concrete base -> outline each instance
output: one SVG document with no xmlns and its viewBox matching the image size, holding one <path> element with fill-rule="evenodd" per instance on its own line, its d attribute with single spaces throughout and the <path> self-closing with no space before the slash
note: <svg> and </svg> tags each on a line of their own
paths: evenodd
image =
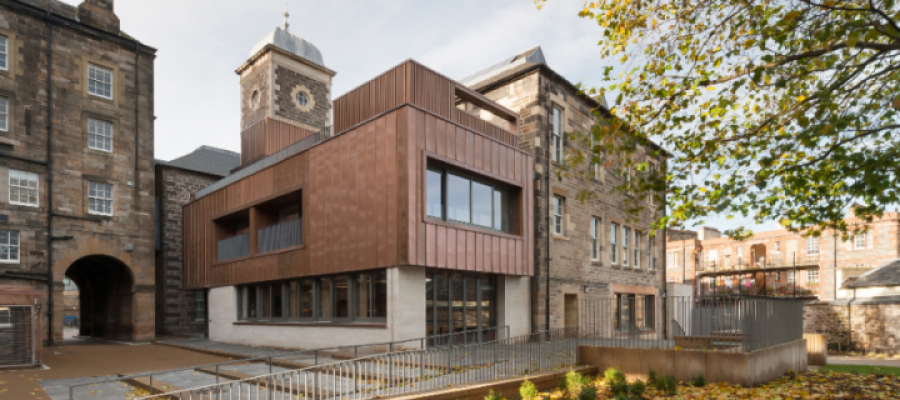
<svg viewBox="0 0 900 400">
<path fill-rule="evenodd" d="M 583 346 L 578 348 L 578 364 L 597 367 L 599 372 L 611 367 L 620 368 L 629 379 L 645 379 L 651 370 L 660 375 L 674 375 L 679 381 L 688 381 L 693 375 L 702 374 L 709 383 L 724 382 L 746 386 L 755 386 L 772 380 L 782 375 L 789 370 L 803 372 L 807 370 L 807 359 L 806 340 L 799 340 L 748 353 L 734 353 L 644 349 Z"/>
</svg>

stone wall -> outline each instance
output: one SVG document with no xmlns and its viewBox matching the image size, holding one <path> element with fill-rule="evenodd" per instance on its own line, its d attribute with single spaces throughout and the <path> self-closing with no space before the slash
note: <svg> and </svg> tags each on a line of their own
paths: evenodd
<svg viewBox="0 0 900 400">
<path fill-rule="evenodd" d="M 195 292 L 182 290 L 183 282 L 182 275 L 184 250 L 183 239 L 183 206 L 190 202 L 193 193 L 207 186 L 222 178 L 215 176 L 159 165 L 156 167 L 157 175 L 158 194 L 160 198 L 160 248 L 157 254 L 157 333 L 168 335 L 203 335 L 206 331 L 206 323 L 204 319 L 197 320 L 195 313 Z"/>
<path fill-rule="evenodd" d="M 276 64 L 275 77 L 275 109 L 274 114 L 308 126 L 315 130 L 320 129 L 330 124 L 328 118 L 331 109 L 330 90 L 326 84 L 320 81 L 296 71 L 287 68 Z M 303 90 L 310 97 L 311 107 L 307 109 L 302 109 L 296 99 L 297 90 Z"/>
<path fill-rule="evenodd" d="M 76 9 L 57 2 L 50 2 L 55 12 L 70 20 L 68 25 L 53 24 L 52 29 L 52 121 L 53 235 L 61 239 L 53 243 L 53 318 L 54 340 L 61 340 L 64 310 L 63 279 L 69 266 L 87 256 L 106 256 L 119 260 L 135 283 L 124 289 L 132 298 L 133 305 L 131 338 L 140 340 L 154 338 L 154 247 L 153 236 L 154 188 L 153 159 L 154 131 L 153 91 L 155 50 L 141 44 L 139 62 L 136 58 L 134 43 L 113 32 L 103 32 L 82 28 L 75 18 Z M 8 196 L 0 199 L 0 229 L 19 232 L 22 239 L 19 263 L 0 264 L 0 271 L 44 273 L 48 270 L 47 237 L 48 176 L 47 159 L 47 31 L 43 13 L 16 6 L 17 2 L 9 2 L 0 7 L 0 35 L 7 37 L 9 69 L 0 73 L 0 95 L 9 99 L 9 130 L 0 134 L 4 153 L 18 158 L 0 156 L 0 165 L 6 168 L 37 173 L 40 181 L 39 205 L 35 207 L 8 204 Z M 88 181 L 112 185 L 112 216 L 100 216 L 88 213 Z M 114 126 L 112 151 L 88 149 L 88 118 L 106 121 Z M 111 99 L 90 95 L 87 90 L 89 63 L 110 69 L 113 77 Z M 0 278 L 0 284 L 41 287 L 42 319 L 48 324 L 47 287 L 41 283 Z M 111 26 L 111 8 L 90 22 L 96 27 Z M 44 8 L 47 2 L 33 2 L 35 7 Z M 76 11 L 81 15 L 90 8 Z"/>
<path fill-rule="evenodd" d="M 867 304 L 833 305 L 825 303 L 811 303 L 804 306 L 804 332 L 821 334 L 825 335 L 830 349 L 845 350 L 849 348 L 853 350 L 896 353 L 900 352 L 900 304 Z"/>
<path fill-rule="evenodd" d="M 659 301 L 663 286 L 663 235 L 654 236 L 654 255 L 649 254 L 649 228 L 655 214 L 665 210 L 651 206 L 643 199 L 630 198 L 647 207 L 636 219 L 626 212 L 626 195 L 613 189 L 624 181 L 623 169 L 615 165 L 601 167 L 598 176 L 588 177 L 589 165 L 584 163 L 565 173 L 557 162 L 549 163 L 552 107 L 559 107 L 563 112 L 564 153 L 576 149 L 588 150 L 589 144 L 572 133 L 588 131 L 595 121 L 592 109 L 595 105 L 577 94 L 575 89 L 550 71 L 540 69 L 485 88 L 476 88 L 490 98 L 520 114 L 520 147 L 535 156 L 535 179 L 541 183 L 535 186 L 535 225 L 536 229 L 534 294 L 534 323 L 539 327 L 545 327 L 547 288 L 548 256 L 550 276 L 550 328 L 565 327 L 566 304 L 577 307 L 582 299 L 613 296 L 613 285 L 649 288 Z M 610 261 L 610 223 L 614 223 L 642 232 L 639 267 L 635 269 L 633 248 L 629 250 L 629 265 Z M 563 234 L 552 233 L 547 221 L 552 209 L 547 196 L 562 196 L 565 200 Z M 601 218 L 599 260 L 591 260 L 591 217 Z M 644 148 L 634 156 L 641 162 L 652 158 Z M 582 201 L 578 197 L 584 191 L 592 195 Z M 659 166 L 664 166 L 664 160 L 652 159 Z M 565 302 L 566 295 L 575 297 L 575 301 Z M 654 270 L 649 269 L 651 256 L 654 260 Z M 490 118 L 485 111 L 481 118 Z M 619 240 L 619 254 L 623 251 Z"/>
</svg>

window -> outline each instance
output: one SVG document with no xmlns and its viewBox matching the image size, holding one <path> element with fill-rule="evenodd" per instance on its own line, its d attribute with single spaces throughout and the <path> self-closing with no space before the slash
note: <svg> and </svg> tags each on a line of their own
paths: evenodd
<svg viewBox="0 0 900 400">
<path fill-rule="evenodd" d="M 629 241 L 631 234 L 631 229 L 627 227 L 623 227 L 622 232 L 621 238 L 622 246 L 622 265 L 628 265 L 629 251 Z"/>
<path fill-rule="evenodd" d="M 8 38 L 5 36 L 0 36 L 0 70 L 8 70 L 8 57 L 9 53 L 8 48 Z"/>
<path fill-rule="evenodd" d="M 655 206 L 656 204 L 656 194 L 655 192 L 651 190 L 648 194 L 648 202 L 651 206 Z M 657 167 L 655 163 L 650 163 L 649 166 L 649 173 L 651 177 L 655 176 Z"/>
<path fill-rule="evenodd" d="M 597 217 L 592 217 L 591 228 L 591 259 L 594 261 L 600 261 L 600 238 L 599 238 L 601 227 L 601 219 Z"/>
<path fill-rule="evenodd" d="M 563 118 L 561 109 L 555 106 L 552 108 L 551 145 L 551 161 L 559 163 L 562 159 L 562 122 Z"/>
<path fill-rule="evenodd" d="M 430 338 L 435 345 L 471 343 L 497 339 L 496 316 L 497 297 L 496 276 L 454 271 L 449 272 L 429 269 L 426 273 L 425 281 L 426 289 L 425 305 L 426 317 L 426 336 L 449 335 L 441 337 Z M 464 332 L 465 334 L 449 336 L 451 334 Z"/>
<path fill-rule="evenodd" d="M 633 263 L 635 269 L 640 269 L 640 263 L 641 259 L 640 255 L 641 239 L 641 232 L 636 230 L 634 231 L 633 256 Z"/>
<path fill-rule="evenodd" d="M 738 247 L 737 250 L 737 254 L 738 262 L 741 263 L 743 262 L 743 249 L 742 247 Z"/>
<path fill-rule="evenodd" d="M 854 249 L 857 250 L 864 249 L 866 248 L 867 234 L 868 233 L 861 233 L 863 234 L 859 234 L 855 235 L 854 240 Z"/>
<path fill-rule="evenodd" d="M 306 93 L 300 92 L 298 92 L 296 98 L 297 96 L 297 101 L 300 106 L 303 107 L 307 107 L 309 103 L 309 99 Z"/>
<path fill-rule="evenodd" d="M 713 279 L 708 279 L 708 288 L 710 289 L 714 289 L 715 287 L 715 280 Z"/>
<path fill-rule="evenodd" d="M 677 267 L 676 263 L 676 259 L 675 254 L 677 253 L 667 253 L 666 261 L 667 269 L 671 269 Z"/>
<path fill-rule="evenodd" d="M 206 301 L 205 292 L 201 291 L 195 291 L 195 321 L 202 321 L 206 320 Z"/>
<path fill-rule="evenodd" d="M 8 132 L 9 128 L 9 102 L 8 98 L 4 97 L 0 97 L 0 131 Z"/>
<path fill-rule="evenodd" d="M 19 253 L 20 249 L 19 234 L 17 231 L 12 231 L 0 230 L 0 263 L 19 263 Z"/>
<path fill-rule="evenodd" d="M 819 255 L 819 237 L 810 237 L 806 239 L 806 254 L 812 256 Z"/>
<path fill-rule="evenodd" d="M 553 201 L 553 232 L 558 235 L 563 235 L 563 222 L 565 203 L 565 198 L 558 196 L 554 196 Z"/>
<path fill-rule="evenodd" d="M 626 187 L 626 194 L 630 195 L 632 194 L 631 183 L 631 175 L 632 171 L 630 166 L 626 166 L 623 173 L 624 175 L 624 179 Z"/>
<path fill-rule="evenodd" d="M 707 261 L 709 265 L 714 266 L 717 264 L 717 250 L 709 250 L 707 253 Z"/>
<path fill-rule="evenodd" d="M 590 169 L 591 179 L 599 181 L 601 180 L 601 164 L 594 159 L 599 156 L 593 152 L 596 148 L 593 137 L 591 137 L 590 142 L 590 148 L 588 154 L 590 161 Z"/>
<path fill-rule="evenodd" d="M 807 270 L 807 283 L 818 283 L 819 279 L 819 271 L 817 270 Z"/>
<path fill-rule="evenodd" d="M 775 274 L 775 281 L 780 281 L 781 279 L 781 275 L 780 271 L 776 271 Z"/>
<path fill-rule="evenodd" d="M 781 249 L 780 242 L 776 242 L 774 244 L 776 254 L 781 252 Z"/>
<path fill-rule="evenodd" d="M 28 172 L 15 170 L 9 170 L 9 200 L 10 204 L 33 206 L 39 206 L 39 181 L 38 174 L 32 172 Z"/>
<path fill-rule="evenodd" d="M 669 277 L 668 279 L 667 277 L 667 281 L 670 283 L 675 283 L 676 281 L 677 280 L 673 277 Z"/>
<path fill-rule="evenodd" d="M 513 202 L 510 190 L 505 187 L 497 185 L 449 172 L 435 169 L 428 169 L 426 179 L 426 212 L 427 216 L 444 220 L 479 226 L 487 228 L 511 233 L 513 229 Z"/>
<path fill-rule="evenodd" d="M 89 182 L 88 201 L 88 210 L 89 214 L 108 215 L 113 215 L 112 201 L 112 185 L 95 182 Z"/>
<path fill-rule="evenodd" d="M 358 275 L 356 286 L 356 319 L 381 318 L 386 318 L 387 279 L 386 275 L 386 271 L 380 271 L 373 274 L 366 273 Z"/>
<path fill-rule="evenodd" d="M 796 271 L 795 271 L 791 270 L 793 271 L 788 271 L 787 278 L 787 283 L 791 284 L 794 283 L 795 283 L 796 275 Z"/>
<path fill-rule="evenodd" d="M 110 99 L 113 98 L 112 90 L 113 80 L 113 70 L 92 64 L 88 64 L 88 94 Z"/>
<path fill-rule="evenodd" d="M 649 270 L 651 271 L 655 270 L 655 265 L 654 238 L 652 237 L 648 237 L 648 254 Z"/>
<path fill-rule="evenodd" d="M 611 224 L 610 235 L 610 258 L 611 264 L 618 264 L 617 239 L 619 224 Z"/>
<path fill-rule="evenodd" d="M 113 125 L 109 122 L 88 118 L 88 146 L 90 149 L 103 150 L 101 151 L 111 152 L 113 147 Z"/>
</svg>

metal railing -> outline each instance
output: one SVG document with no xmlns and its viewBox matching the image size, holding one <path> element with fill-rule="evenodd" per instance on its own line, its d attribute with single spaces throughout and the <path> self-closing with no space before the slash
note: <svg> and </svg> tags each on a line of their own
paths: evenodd
<svg viewBox="0 0 900 400">
<path fill-rule="evenodd" d="M 622 297 L 617 298 L 584 300 L 581 304 L 582 337 L 589 338 L 587 344 L 612 347 L 735 352 L 749 352 L 802 338 L 802 300 L 747 297 L 670 297 L 665 299 L 664 309 L 656 307 L 653 296 Z"/>
<path fill-rule="evenodd" d="M 225 261 L 246 256 L 250 254 L 250 237 L 248 232 L 244 234 L 238 235 L 217 241 L 217 261 Z"/>
<path fill-rule="evenodd" d="M 576 364 L 577 346 L 583 341 L 577 328 L 546 331 L 484 343 L 423 349 L 376 355 L 327 365 L 280 372 L 193 388 L 140 397 L 133 400 L 225 400 L 285 400 L 301 398 L 308 399 L 366 399 L 417 392 L 557 369 Z"/>
<path fill-rule="evenodd" d="M 263 228 L 258 231 L 259 247 L 259 252 L 264 253 L 277 250 L 302 245 L 302 235 L 303 221 L 301 217 L 293 220 L 284 222 Z"/>
<path fill-rule="evenodd" d="M 417 350 L 440 349 L 460 343 L 474 335 L 481 337 L 498 337 L 509 338 L 509 326 L 483 328 L 468 331 L 437 335 L 398 341 L 339 346 L 277 353 L 268 355 L 242 358 L 221 362 L 192 366 L 183 368 L 142 373 L 93 381 L 69 386 L 69 400 L 84 399 L 92 399 L 90 388 L 108 383 L 145 378 L 149 384 L 151 395 L 154 389 L 154 377 L 185 371 L 203 370 L 213 372 L 217 383 L 224 378 L 221 370 L 226 366 L 258 362 L 264 362 L 268 367 L 268 373 L 273 374 L 273 367 L 277 364 L 285 365 L 311 363 L 311 365 L 297 365 L 297 367 L 310 368 L 318 366 L 324 361 L 328 364 L 340 363 L 342 359 L 356 359 L 376 355 Z"/>
</svg>

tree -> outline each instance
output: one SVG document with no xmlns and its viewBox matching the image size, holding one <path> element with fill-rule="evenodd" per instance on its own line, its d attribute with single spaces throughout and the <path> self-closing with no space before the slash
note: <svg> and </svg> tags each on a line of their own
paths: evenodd
<svg viewBox="0 0 900 400">
<path fill-rule="evenodd" d="M 900 11 L 895 0 L 603 0 L 587 2 L 579 15 L 595 20 L 601 28 L 600 53 L 614 66 L 604 69 L 604 87 L 587 90 L 590 94 L 607 95 L 615 122 L 595 126 L 591 132 L 578 133 L 584 141 L 593 139 L 593 154 L 573 154 L 573 162 L 604 159 L 647 172 L 647 163 L 629 159 L 636 146 L 652 139 L 670 151 L 667 173 L 644 173 L 631 180 L 631 190 L 644 197 L 668 185 L 670 215 L 661 219 L 656 227 L 677 226 L 715 214 L 742 215 L 760 223 L 774 219 L 789 229 L 819 236 L 824 229 L 854 230 L 843 222 L 846 210 L 853 208 L 856 216 L 868 220 L 883 214 L 889 206 L 898 204 L 898 177 L 900 173 L 900 61 Z M 727 232 L 734 237 L 747 236 L 750 232 L 743 229 Z"/>
</svg>

